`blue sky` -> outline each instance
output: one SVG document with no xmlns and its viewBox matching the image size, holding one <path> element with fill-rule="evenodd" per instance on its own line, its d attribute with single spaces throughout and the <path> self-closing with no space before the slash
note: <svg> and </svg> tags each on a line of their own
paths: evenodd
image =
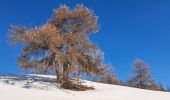
<svg viewBox="0 0 170 100">
<path fill-rule="evenodd" d="M 170 5 L 170 0 L 160 0 L 0 0 L 0 73 L 23 73 L 23 71 L 18 68 L 15 63 L 18 55 L 20 51 L 20 49 L 16 47 L 10 46 L 7 40 L 8 30 L 11 24 L 16 24 L 36 26 L 44 24 L 52 15 L 53 9 L 57 8 L 61 4 L 66 4 L 72 8 L 77 4 L 83 4 L 88 7 L 94 10 L 95 14 L 99 17 L 99 22 L 100 32 L 91 36 L 92 41 L 98 44 L 102 50 L 105 54 L 105 62 L 113 65 L 116 70 L 116 74 L 120 79 L 125 80 L 131 77 L 132 64 L 136 58 L 140 58 L 146 63 L 151 66 L 153 77 L 157 80 L 165 85 L 170 85 L 170 67 Z"/>
</svg>

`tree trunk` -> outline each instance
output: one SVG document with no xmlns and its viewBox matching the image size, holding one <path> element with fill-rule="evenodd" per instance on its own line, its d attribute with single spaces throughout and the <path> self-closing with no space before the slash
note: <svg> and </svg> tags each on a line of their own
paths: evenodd
<svg viewBox="0 0 170 100">
<path fill-rule="evenodd" d="M 69 64 L 64 64 L 63 67 L 63 77 L 64 81 L 68 81 L 69 77 L 69 69 L 68 68 Z"/>
<path fill-rule="evenodd" d="M 61 83 L 62 81 L 62 74 L 58 71 L 60 70 L 56 69 L 56 79 L 57 83 Z"/>
</svg>

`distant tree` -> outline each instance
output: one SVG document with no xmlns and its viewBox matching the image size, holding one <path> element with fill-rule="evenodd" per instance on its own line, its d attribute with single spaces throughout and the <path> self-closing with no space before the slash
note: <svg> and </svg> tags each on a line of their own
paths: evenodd
<svg viewBox="0 0 170 100">
<path fill-rule="evenodd" d="M 159 91 L 166 91 L 166 90 L 163 85 L 164 84 L 159 83 L 157 86 Z"/>
<path fill-rule="evenodd" d="M 117 78 L 114 73 L 113 67 L 112 67 L 109 65 L 105 65 L 103 69 L 103 71 L 101 75 L 101 82 L 100 80 L 101 83 L 114 84 L 119 84 L 120 82 Z"/>
<path fill-rule="evenodd" d="M 12 43 L 17 43 L 22 44 L 22 52 L 18 58 L 17 63 L 21 68 L 25 69 L 29 69 L 35 72 L 35 71 L 41 73 L 46 74 L 50 72 L 55 72 L 57 77 L 57 82 L 61 83 L 70 79 L 70 73 L 75 72 L 77 76 L 81 76 L 81 74 L 85 73 L 89 75 L 93 73 L 97 74 L 101 72 L 102 68 L 103 57 L 97 45 L 91 42 L 88 36 L 92 33 L 98 32 L 97 21 L 97 16 L 90 10 L 82 5 L 78 5 L 72 10 L 65 5 L 64 5 L 54 11 L 52 18 L 47 21 L 47 23 L 39 27 L 34 28 L 30 28 L 23 26 L 12 26 L 10 30 L 10 39 Z"/>
<path fill-rule="evenodd" d="M 157 83 L 154 84 L 149 86 L 148 85 L 146 89 L 158 91 L 165 91 L 165 90 L 162 84 L 158 83 L 160 84 L 155 84 Z"/>
<path fill-rule="evenodd" d="M 170 92 L 170 87 L 166 87 L 165 91 L 168 92 Z"/>
<path fill-rule="evenodd" d="M 151 72 L 149 66 L 145 64 L 142 60 L 138 59 L 136 59 L 133 65 L 133 71 L 135 75 L 136 76 L 132 77 L 133 78 L 129 80 L 128 83 L 129 85 L 134 87 L 146 89 L 151 87 L 156 85 L 155 84 L 155 83 L 153 79 L 152 80 Z"/>
</svg>

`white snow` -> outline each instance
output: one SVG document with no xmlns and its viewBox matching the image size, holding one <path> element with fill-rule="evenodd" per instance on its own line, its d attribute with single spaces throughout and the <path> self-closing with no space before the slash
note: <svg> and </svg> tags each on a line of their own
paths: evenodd
<svg viewBox="0 0 170 100">
<path fill-rule="evenodd" d="M 49 76 L 39 75 L 36 77 L 38 75 L 29 75 L 30 77 L 25 76 L 23 77 L 18 78 L 18 76 L 2 75 L 0 75 L 0 100 L 170 100 L 170 93 L 155 91 L 146 90 L 133 88 L 129 87 L 113 85 L 104 84 L 87 81 L 85 81 L 85 84 L 96 87 L 95 88 L 95 90 L 83 91 L 80 92 L 67 90 L 59 88 L 59 85 L 48 81 L 43 80 L 55 78 L 55 76 Z M 30 86 L 29 88 L 25 88 L 26 84 Z M 32 76 L 35 76 L 33 80 Z M 45 79 L 42 78 L 47 78 Z"/>
</svg>

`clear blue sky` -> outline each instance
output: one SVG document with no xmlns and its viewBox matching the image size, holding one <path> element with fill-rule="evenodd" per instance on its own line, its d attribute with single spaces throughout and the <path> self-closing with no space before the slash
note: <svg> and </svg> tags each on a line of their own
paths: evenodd
<svg viewBox="0 0 170 100">
<path fill-rule="evenodd" d="M 170 1 L 160 0 L 0 0 L 0 73 L 22 73 L 22 71 L 16 66 L 15 62 L 20 50 L 19 48 L 12 47 L 8 44 L 7 39 L 8 31 L 10 24 L 35 25 L 41 25 L 47 21 L 51 16 L 54 8 L 56 8 L 61 4 L 66 4 L 71 7 L 73 7 L 77 4 L 83 4 L 88 7 L 94 10 L 94 11 L 99 17 L 99 22 L 100 32 L 91 36 L 92 40 L 99 45 L 103 52 L 105 52 L 105 62 L 111 64 L 115 67 L 117 76 L 121 79 L 125 80 L 131 77 L 132 62 L 137 58 L 141 58 L 145 62 L 151 66 L 154 78 L 165 85 L 170 85 Z"/>
</svg>

